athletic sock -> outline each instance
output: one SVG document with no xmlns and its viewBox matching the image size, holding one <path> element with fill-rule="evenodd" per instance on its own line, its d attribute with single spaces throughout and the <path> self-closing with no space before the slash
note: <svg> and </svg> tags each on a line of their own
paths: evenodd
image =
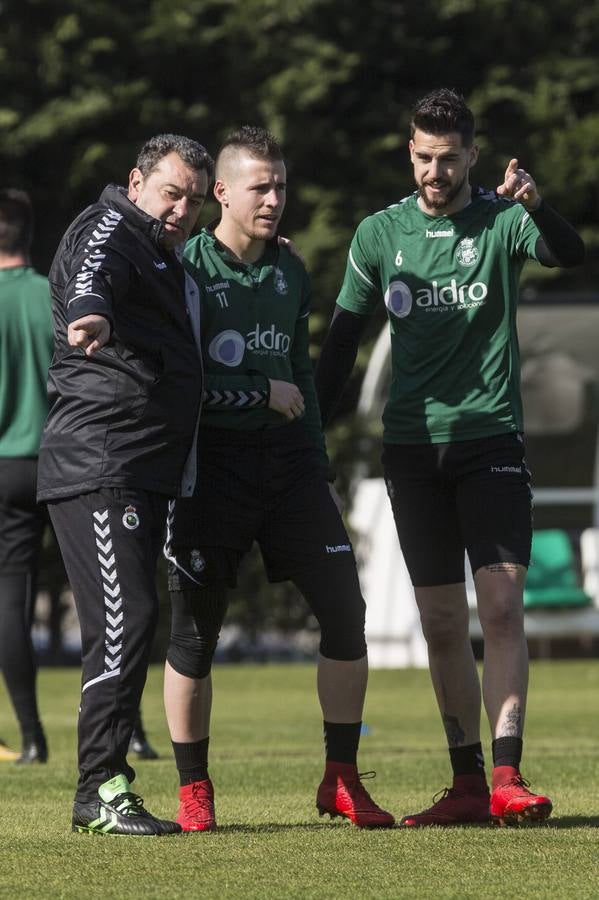
<svg viewBox="0 0 599 900">
<path fill-rule="evenodd" d="M 481 741 L 474 744 L 461 747 L 449 748 L 449 753 L 454 777 L 464 775 L 477 775 L 485 778 L 484 758 Z"/>
<path fill-rule="evenodd" d="M 209 737 L 196 742 L 182 743 L 172 742 L 175 758 L 181 786 L 208 779 L 208 753 Z"/>
<path fill-rule="evenodd" d="M 332 723 L 323 721 L 326 761 L 357 765 L 357 754 L 362 722 L 347 724 L 343 723 Z"/>
<path fill-rule="evenodd" d="M 523 743 L 522 739 L 517 737 L 501 737 L 492 741 L 492 751 L 494 767 L 493 774 L 493 787 L 500 785 L 519 775 L 519 769 L 522 755 Z"/>
</svg>

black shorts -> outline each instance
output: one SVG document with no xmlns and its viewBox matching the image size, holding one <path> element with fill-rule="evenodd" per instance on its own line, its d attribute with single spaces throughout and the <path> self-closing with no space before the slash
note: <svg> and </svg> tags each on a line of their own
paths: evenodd
<svg viewBox="0 0 599 900">
<path fill-rule="evenodd" d="M 510 433 L 461 442 L 425 445 L 402 445 L 384 444 L 383 467 L 403 555 L 414 586 L 421 587 L 464 582 L 464 555 L 466 550 L 473 570 L 502 561 L 529 566 L 532 535 L 532 498 L 530 478 L 524 455 L 524 444 L 521 434 Z"/>
<path fill-rule="evenodd" d="M 174 591 L 222 581 L 235 588 L 239 561 L 256 540 L 259 545 L 270 582 L 292 579 L 304 571 L 347 564 L 355 568 L 353 550 L 340 514 L 331 496 L 318 453 L 298 421 L 278 428 L 243 433 L 228 429 L 202 429 L 199 438 L 198 488 L 193 498 L 176 500 L 171 506 L 166 554 L 169 559 L 169 588 Z"/>
<path fill-rule="evenodd" d="M 36 571 L 37 567 L 43 532 L 48 519 L 46 507 L 36 503 L 37 458 L 0 458 L 0 571 L 4 574 L 18 574 Z"/>
</svg>

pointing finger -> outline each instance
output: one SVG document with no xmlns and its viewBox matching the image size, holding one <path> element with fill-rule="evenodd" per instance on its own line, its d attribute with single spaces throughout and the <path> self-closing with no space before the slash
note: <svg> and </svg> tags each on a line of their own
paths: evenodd
<svg viewBox="0 0 599 900">
<path fill-rule="evenodd" d="M 510 161 L 506 170 L 506 179 L 515 172 L 518 168 L 518 161 L 516 158 L 512 158 Z"/>
</svg>

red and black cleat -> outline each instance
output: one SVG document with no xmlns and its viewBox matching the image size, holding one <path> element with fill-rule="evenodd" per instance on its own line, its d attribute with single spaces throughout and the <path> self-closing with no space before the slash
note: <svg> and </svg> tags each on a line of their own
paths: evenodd
<svg viewBox="0 0 599 900">
<path fill-rule="evenodd" d="M 180 806 L 176 820 L 179 824 L 183 832 L 211 831 L 216 828 L 214 805 L 214 791 L 210 778 L 179 787 Z"/>
<path fill-rule="evenodd" d="M 524 823 L 536 823 L 545 821 L 552 812 L 552 802 L 548 797 L 535 794 L 528 789 L 529 783 L 518 774 L 507 782 L 499 785 L 492 791 L 490 810 L 492 823 L 501 826 L 517 825 Z"/>
<path fill-rule="evenodd" d="M 359 773 L 355 765 L 340 763 L 327 763 L 324 778 L 318 789 L 316 803 L 320 816 L 328 813 L 333 818 L 340 816 L 348 819 L 358 827 L 369 828 L 384 828 L 394 826 L 395 818 L 376 804 L 362 784 L 361 779 L 375 777 L 375 772 Z"/>
<path fill-rule="evenodd" d="M 454 776 L 452 788 L 445 788 L 433 797 L 433 805 L 421 812 L 404 816 L 401 820 L 400 825 L 406 827 L 441 826 L 447 827 L 451 826 L 473 824 L 483 824 L 489 822 L 489 802 L 490 798 L 487 784 L 483 777 L 467 775 Z"/>
</svg>

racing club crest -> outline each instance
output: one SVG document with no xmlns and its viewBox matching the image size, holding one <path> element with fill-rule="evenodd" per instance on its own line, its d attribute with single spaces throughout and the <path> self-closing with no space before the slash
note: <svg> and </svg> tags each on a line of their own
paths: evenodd
<svg viewBox="0 0 599 900">
<path fill-rule="evenodd" d="M 200 551 L 197 549 L 192 549 L 190 555 L 190 564 L 192 569 L 195 573 L 199 573 L 203 571 L 206 567 L 206 562 Z"/>
<path fill-rule="evenodd" d="M 480 256 L 478 248 L 474 247 L 474 238 L 465 238 L 457 245 L 456 256 L 457 261 L 464 267 L 471 267 L 475 265 Z"/>
<path fill-rule="evenodd" d="M 288 285 L 285 278 L 283 271 L 279 268 L 275 266 L 274 273 L 274 285 L 275 289 L 278 293 L 282 295 L 287 294 L 288 290 Z"/>
<path fill-rule="evenodd" d="M 135 506 L 129 505 L 125 508 L 122 520 L 122 522 L 125 528 L 129 530 L 134 530 L 140 525 L 140 519 Z"/>
</svg>

